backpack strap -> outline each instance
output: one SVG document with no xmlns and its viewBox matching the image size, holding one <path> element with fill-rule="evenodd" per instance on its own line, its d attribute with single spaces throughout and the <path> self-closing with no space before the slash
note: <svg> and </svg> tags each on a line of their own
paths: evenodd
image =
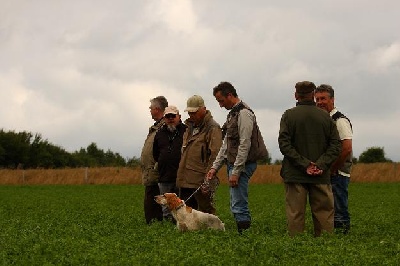
<svg viewBox="0 0 400 266">
<path fill-rule="evenodd" d="M 332 114 L 332 119 L 336 122 L 339 118 L 343 118 L 347 120 L 348 120 L 348 121 L 350 124 L 352 130 L 352 125 L 350 119 L 345 116 L 345 115 L 338 111 L 333 115 Z"/>
</svg>

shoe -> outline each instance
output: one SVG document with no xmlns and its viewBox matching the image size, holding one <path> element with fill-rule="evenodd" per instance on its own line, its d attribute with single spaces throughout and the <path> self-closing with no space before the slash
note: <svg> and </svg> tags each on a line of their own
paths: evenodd
<svg viewBox="0 0 400 266">
<path fill-rule="evenodd" d="M 334 229 L 335 233 L 348 234 L 350 229 L 350 224 L 345 223 L 341 222 L 335 222 Z"/>
<path fill-rule="evenodd" d="M 249 229 L 251 225 L 251 221 L 237 221 L 239 222 L 235 222 L 237 223 L 237 227 L 239 234 L 242 234 L 243 231 Z"/>
</svg>

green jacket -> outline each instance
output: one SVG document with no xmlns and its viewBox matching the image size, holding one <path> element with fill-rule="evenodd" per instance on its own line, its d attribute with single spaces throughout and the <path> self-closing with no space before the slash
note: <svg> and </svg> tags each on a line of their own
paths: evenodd
<svg viewBox="0 0 400 266">
<path fill-rule="evenodd" d="M 158 185 L 159 174 L 155 164 L 156 163 L 153 156 L 153 145 L 155 136 L 157 132 L 164 124 L 164 120 L 162 119 L 154 124 L 149 128 L 149 132 L 144 143 L 141 154 L 141 158 L 142 180 L 143 185 L 145 186 Z"/>
<path fill-rule="evenodd" d="M 305 101 L 303 102 L 298 102 L 296 107 L 286 110 L 282 116 L 280 123 L 280 128 L 278 140 L 280 150 L 284 157 L 281 170 L 281 175 L 285 183 L 309 183 L 330 184 L 330 166 L 337 158 L 341 151 L 341 143 L 337 129 L 335 124 L 327 112 L 315 106 L 315 102 L 311 101 Z M 311 176 L 306 173 L 306 169 L 310 162 L 314 162 L 324 173 L 320 176 Z"/>
<path fill-rule="evenodd" d="M 199 131 L 193 134 L 194 126 L 188 119 L 184 122 L 188 126 L 184 134 L 183 139 L 182 153 L 176 180 L 177 187 L 190 188 L 198 188 L 203 182 L 207 173 L 211 167 L 215 159 L 222 144 L 222 132 L 220 126 L 213 118 L 209 110 L 208 109 L 206 115 L 202 123 L 199 127 Z"/>
</svg>

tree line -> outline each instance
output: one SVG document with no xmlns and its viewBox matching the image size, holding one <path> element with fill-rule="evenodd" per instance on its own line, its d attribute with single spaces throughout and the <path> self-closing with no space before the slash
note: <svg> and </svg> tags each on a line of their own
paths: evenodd
<svg viewBox="0 0 400 266">
<path fill-rule="evenodd" d="M 86 148 L 82 148 L 78 151 L 70 153 L 60 146 L 54 145 L 37 133 L 8 131 L 0 129 L 0 168 L 6 168 L 13 169 L 22 168 L 26 169 L 43 168 L 65 168 L 69 167 L 73 168 L 80 167 L 137 167 L 140 163 L 140 158 L 133 157 L 131 158 L 124 158 L 118 153 L 113 152 L 110 150 L 105 151 L 97 147 L 96 143 L 89 144 Z M 369 147 L 357 158 L 353 158 L 353 163 L 393 162 L 385 156 L 385 152 L 383 147 Z M 271 164 L 271 157 L 258 161 L 258 164 Z M 273 164 L 281 164 L 282 160 L 275 160 Z"/>
<path fill-rule="evenodd" d="M 131 158 L 123 158 L 119 153 L 115 153 L 110 150 L 105 151 L 97 147 L 96 143 L 92 143 L 86 147 L 72 153 L 68 152 L 63 148 L 51 143 L 40 135 L 25 131 L 21 132 L 7 131 L 0 129 L 0 168 L 6 168 L 13 169 L 22 168 L 26 169 L 41 168 L 47 169 L 50 168 L 103 167 L 110 167 L 135 166 L 139 165 L 140 159 L 135 157 Z"/>
<path fill-rule="evenodd" d="M 384 147 L 370 147 L 366 149 L 366 150 L 362 152 L 358 158 L 354 157 L 352 158 L 353 164 L 360 163 L 372 163 L 389 162 L 393 162 L 392 160 L 385 157 L 385 154 Z M 275 160 L 273 164 L 278 165 L 282 164 L 282 160 Z"/>
</svg>

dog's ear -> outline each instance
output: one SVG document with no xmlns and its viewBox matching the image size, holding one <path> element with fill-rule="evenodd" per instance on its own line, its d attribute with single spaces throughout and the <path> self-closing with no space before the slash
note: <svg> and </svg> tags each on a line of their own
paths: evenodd
<svg viewBox="0 0 400 266">
<path fill-rule="evenodd" d="M 174 194 L 172 193 L 165 193 L 164 196 L 168 201 L 172 201 L 170 200 L 174 198 Z"/>
</svg>

